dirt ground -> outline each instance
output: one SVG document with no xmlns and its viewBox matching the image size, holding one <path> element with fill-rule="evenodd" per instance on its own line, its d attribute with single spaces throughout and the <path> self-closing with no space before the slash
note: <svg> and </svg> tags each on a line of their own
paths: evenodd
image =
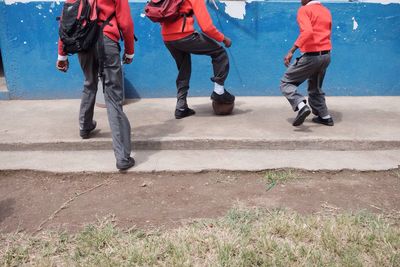
<svg viewBox="0 0 400 267">
<path fill-rule="evenodd" d="M 197 218 L 211 218 L 224 215 L 229 209 L 238 204 L 271 209 L 278 208 L 288 208 L 304 214 L 314 213 L 356 211 L 367 210 L 376 213 L 390 214 L 400 217 L 400 170 L 394 170 L 378 172 L 359 172 L 351 171 L 329 172 L 310 172 L 295 170 L 290 178 L 279 181 L 271 181 L 266 178 L 266 172 L 249 173 L 241 172 L 168 173 L 150 173 L 145 174 L 131 173 L 124 174 L 86 173 L 70 173 L 66 174 L 28 171 L 0 171 L 0 232 L 22 231 L 33 232 L 42 229 L 66 229 L 72 231 L 80 229 L 86 224 L 111 215 L 118 226 L 129 228 L 133 226 L 146 228 L 157 227 L 177 227 L 184 221 Z"/>
</svg>

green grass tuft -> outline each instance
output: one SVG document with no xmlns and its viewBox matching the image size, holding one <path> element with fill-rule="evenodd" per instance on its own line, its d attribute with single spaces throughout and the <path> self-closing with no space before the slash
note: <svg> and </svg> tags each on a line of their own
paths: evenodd
<svg viewBox="0 0 400 267">
<path fill-rule="evenodd" d="M 293 171 L 289 169 L 290 170 L 281 170 L 267 171 L 264 176 L 264 179 L 266 183 L 266 190 L 268 191 L 275 187 L 276 185 L 287 182 L 288 181 L 293 180 L 298 178 Z"/>
</svg>

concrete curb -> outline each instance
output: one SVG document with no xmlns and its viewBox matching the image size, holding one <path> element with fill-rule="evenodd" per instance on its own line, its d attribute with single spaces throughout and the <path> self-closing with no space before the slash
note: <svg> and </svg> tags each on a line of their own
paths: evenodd
<svg viewBox="0 0 400 267">
<path fill-rule="evenodd" d="M 301 127 L 292 127 L 293 113 L 284 97 L 237 97 L 235 114 L 223 117 L 213 115 L 209 98 L 190 98 L 190 106 L 196 110 L 196 115 L 182 120 L 176 120 L 173 115 L 176 99 L 142 99 L 124 106 L 124 110 L 131 121 L 133 154 L 138 163 L 133 171 L 169 171 L 242 170 L 253 171 L 266 169 L 293 168 L 336 170 L 346 169 L 367 170 L 379 170 L 397 168 L 400 163 L 400 121 L 397 117 L 400 113 L 400 97 L 329 97 L 329 105 L 332 116 L 335 120 L 335 127 L 329 127 L 312 123 L 310 116 Z M 57 171 L 116 171 L 115 162 L 111 141 L 111 135 L 105 109 L 95 109 L 95 117 L 98 126 L 92 138 L 83 141 L 79 136 L 77 117 L 80 100 L 53 100 L 51 101 L 0 101 L 0 170 L 15 169 L 27 169 Z"/>
<path fill-rule="evenodd" d="M 262 171 L 266 170 L 288 168 L 310 170 L 310 171 L 327 170 L 335 171 L 347 169 L 362 171 L 398 169 L 400 162 L 400 150 L 372 151 L 315 151 L 303 150 L 289 151 L 271 150 L 267 151 L 259 150 L 175 150 L 146 151 L 134 151 L 133 156 L 136 161 L 136 166 L 129 170 L 129 172 L 195 172 L 219 170 L 236 171 Z M 0 170 L 30 170 L 60 172 L 116 172 L 114 153 L 110 150 L 92 151 L 0 151 Z"/>
<path fill-rule="evenodd" d="M 366 140 L 325 140 L 321 139 L 301 140 L 244 140 L 226 139 L 222 140 L 214 139 L 180 139 L 166 140 L 154 139 L 152 140 L 133 140 L 132 145 L 134 150 L 215 150 L 228 149 L 281 150 L 319 150 L 342 151 L 359 151 L 392 150 L 400 149 L 400 141 Z M 28 143 L 0 143 L 0 151 L 76 151 L 103 150 L 112 149 L 112 140 L 102 140 L 90 139 L 92 140 L 63 141 Z"/>
</svg>

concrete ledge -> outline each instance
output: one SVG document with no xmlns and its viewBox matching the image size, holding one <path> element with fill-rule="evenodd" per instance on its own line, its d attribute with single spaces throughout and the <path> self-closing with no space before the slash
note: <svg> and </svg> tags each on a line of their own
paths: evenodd
<svg viewBox="0 0 400 267">
<path fill-rule="evenodd" d="M 132 129 L 133 151 L 137 164 L 132 170 L 137 172 L 168 171 L 190 171 L 225 170 L 255 171 L 280 168 L 297 168 L 311 170 L 340 170 L 344 169 L 367 170 L 383 170 L 397 168 L 400 163 L 400 97 L 328 97 L 327 102 L 335 122 L 334 128 L 312 123 L 309 117 L 301 127 L 294 127 L 290 124 L 295 115 L 283 97 L 237 97 L 234 114 L 230 116 L 215 116 L 212 111 L 210 98 L 189 98 L 189 105 L 196 110 L 196 115 L 180 120 L 174 119 L 175 99 L 143 99 L 124 106 L 125 111 L 131 122 Z M 61 172 L 91 171 L 96 172 L 116 172 L 114 155 L 111 144 L 111 134 L 108 125 L 106 109 L 102 108 L 95 108 L 95 117 L 98 126 L 93 137 L 87 140 L 80 139 L 79 135 L 78 120 L 79 100 L 54 100 L 50 101 L 0 101 L 0 170 L 17 169 L 26 169 Z"/>
<path fill-rule="evenodd" d="M 196 172 L 214 170 L 253 171 L 260 171 L 269 169 L 292 168 L 310 170 L 338 170 L 349 169 L 361 171 L 374 170 L 386 170 L 398 168 L 400 161 L 400 150 L 372 151 L 311 151 L 303 150 L 289 151 L 271 150 L 267 151 L 257 150 L 174 150 L 161 150 L 159 151 L 136 151 L 133 155 L 136 161 L 136 166 L 128 171 L 135 172 L 158 172 L 162 171 L 183 172 Z M 0 170 L 16 170 L 25 169 L 58 172 L 116 172 L 114 153 L 110 150 L 101 150 L 97 151 L 34 151 L 0 152 Z"/>
<path fill-rule="evenodd" d="M 196 110 L 196 115 L 180 120 L 174 119 L 175 99 L 141 99 L 125 105 L 124 109 L 131 122 L 133 150 L 212 150 L 235 149 L 268 150 L 316 150 L 349 151 L 385 150 L 400 149 L 400 97 L 327 97 L 328 106 L 335 121 L 334 128 L 311 123 L 311 115 L 301 127 L 294 127 L 290 124 L 295 115 L 284 97 L 237 97 L 233 116 L 214 116 L 212 110 L 210 98 L 189 98 L 189 105 Z M 111 150 L 111 133 L 108 125 L 106 109 L 102 108 L 95 108 L 95 117 L 98 126 L 92 139 L 80 140 L 78 125 L 79 100 L 23 101 L 0 101 L 0 151 L 54 151 Z"/>
<path fill-rule="evenodd" d="M 228 139 L 222 140 L 208 139 L 176 140 L 132 140 L 132 146 L 134 150 L 224 150 L 228 149 L 267 150 L 319 150 L 342 151 L 363 151 L 386 150 L 400 149 L 400 141 L 379 141 L 357 140 L 301 140 L 297 141 L 289 140 L 275 140 L 271 141 L 265 140 L 240 140 Z M 0 151 L 74 151 L 103 150 L 112 149 L 112 144 L 111 140 L 105 141 L 100 141 L 92 140 L 90 141 L 34 143 L 0 143 Z"/>
</svg>

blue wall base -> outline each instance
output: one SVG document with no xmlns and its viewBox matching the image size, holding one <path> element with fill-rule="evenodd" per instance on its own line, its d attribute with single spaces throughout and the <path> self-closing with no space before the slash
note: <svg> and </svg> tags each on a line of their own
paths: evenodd
<svg viewBox="0 0 400 267">
<path fill-rule="evenodd" d="M 332 40 L 333 44 L 332 61 L 327 73 L 323 88 L 327 95 L 360 96 L 376 95 L 389 96 L 400 96 L 400 4 L 346 3 L 325 3 L 331 11 L 333 18 Z M 10 99 L 39 99 L 80 98 L 83 82 L 83 78 L 76 56 L 70 57 L 70 70 L 65 74 L 54 69 L 57 56 L 58 24 L 55 18 L 61 14 L 62 5 L 55 2 L 37 2 L 6 4 L 0 0 L 0 45 Z M 246 12 L 243 20 L 230 16 L 224 3 L 217 2 L 218 10 L 211 4 L 207 5 L 216 27 L 232 39 L 234 45 L 229 49 L 230 65 L 230 73 L 225 87 L 236 95 L 249 96 L 270 96 L 281 95 L 279 88 L 280 80 L 284 72 L 283 57 L 291 47 L 298 34 L 296 15 L 301 2 L 253 1 L 245 4 Z M 143 16 L 144 2 L 130 2 L 131 12 L 135 22 L 135 33 L 139 39 L 135 47 L 135 57 L 132 65 L 125 66 L 126 98 L 172 97 L 176 95 L 175 81 L 177 73 L 176 64 L 165 47 L 161 38 L 159 25 L 151 22 Z M 202 56 L 193 56 L 190 96 L 209 96 L 213 87 L 211 80 L 212 70 L 210 58 Z M 305 84 L 300 89 L 306 94 Z"/>
<path fill-rule="evenodd" d="M 0 91 L 0 100 L 10 100 L 10 95 L 8 91 Z"/>
</svg>

